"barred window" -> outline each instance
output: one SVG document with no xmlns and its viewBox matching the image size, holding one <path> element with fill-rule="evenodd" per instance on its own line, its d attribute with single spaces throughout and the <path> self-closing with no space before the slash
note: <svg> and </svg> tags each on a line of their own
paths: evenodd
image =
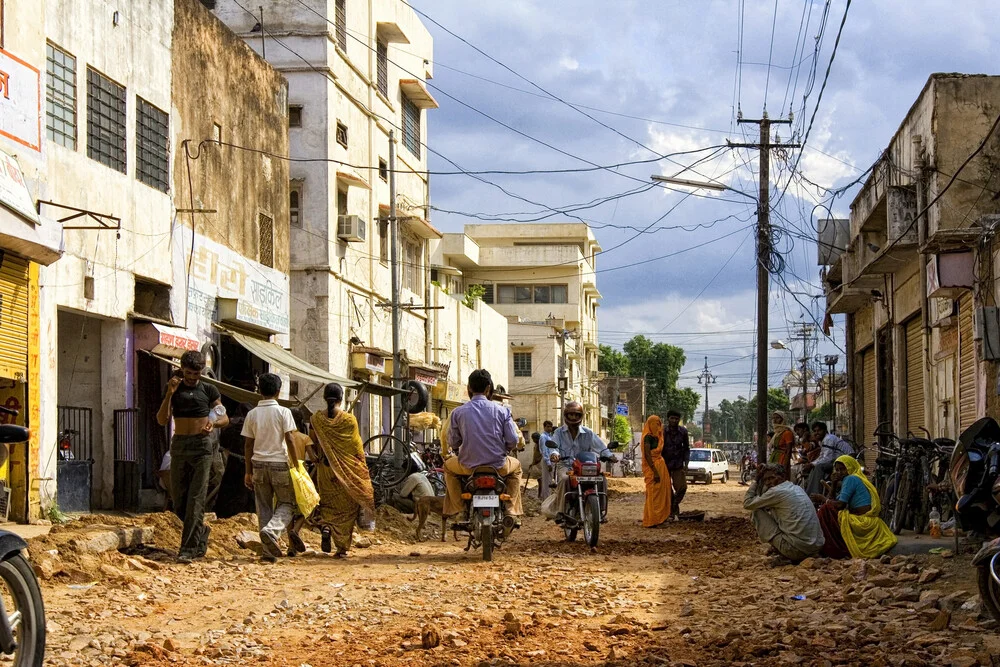
<svg viewBox="0 0 1000 667">
<path fill-rule="evenodd" d="M 347 29 L 346 6 L 346 0 L 336 0 L 335 27 L 337 44 L 343 52 L 347 52 Z"/>
<path fill-rule="evenodd" d="M 345 148 L 349 147 L 348 146 L 348 129 L 346 125 L 338 121 L 336 125 L 336 140 L 339 144 Z"/>
<path fill-rule="evenodd" d="M 388 97 L 388 60 L 387 53 L 388 49 L 387 44 L 381 41 L 377 41 L 377 89 L 383 96 Z"/>
<path fill-rule="evenodd" d="M 290 226 L 298 228 L 302 226 L 301 217 L 301 192 L 302 186 L 299 184 L 292 184 L 289 195 L 289 217 Z"/>
<path fill-rule="evenodd" d="M 265 266 L 273 268 L 274 264 L 273 237 L 273 219 L 265 214 L 260 213 L 258 218 L 259 230 L 259 262 Z"/>
<path fill-rule="evenodd" d="M 89 66 L 87 70 L 88 84 L 87 96 L 88 106 L 87 115 L 88 157 L 125 174 L 126 172 L 126 89 Z"/>
<path fill-rule="evenodd" d="M 532 377 L 532 354 L 530 353 L 515 352 L 513 355 L 514 377 Z"/>
<path fill-rule="evenodd" d="M 76 58 L 51 44 L 47 44 L 46 125 L 48 139 L 75 151 L 77 138 L 76 99 Z"/>
<path fill-rule="evenodd" d="M 140 181 L 163 192 L 169 192 L 169 115 L 137 96 L 136 143 L 136 177 Z"/>
<path fill-rule="evenodd" d="M 404 146 L 417 158 L 421 158 L 421 109 L 404 96 L 402 102 L 402 120 L 403 142 Z"/>
</svg>

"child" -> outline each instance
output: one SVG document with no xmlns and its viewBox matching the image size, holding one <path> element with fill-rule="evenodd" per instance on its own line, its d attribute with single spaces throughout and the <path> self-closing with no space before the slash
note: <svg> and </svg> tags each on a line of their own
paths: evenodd
<svg viewBox="0 0 1000 667">
<path fill-rule="evenodd" d="M 264 397 L 245 417 L 242 434 L 245 439 L 245 458 L 246 466 L 245 485 L 254 491 L 262 549 L 262 560 L 274 563 L 281 554 L 278 538 L 290 525 L 295 511 L 296 501 L 289 468 L 290 463 L 296 466 L 298 461 L 292 436 L 296 429 L 291 410 L 278 404 L 276 399 L 281 387 L 281 379 L 276 375 L 269 373 L 260 376 L 258 381 L 260 394 Z"/>
</svg>

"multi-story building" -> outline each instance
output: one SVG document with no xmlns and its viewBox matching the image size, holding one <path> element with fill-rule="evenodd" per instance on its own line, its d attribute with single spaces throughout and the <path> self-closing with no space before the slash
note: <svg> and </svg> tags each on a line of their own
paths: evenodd
<svg viewBox="0 0 1000 667">
<path fill-rule="evenodd" d="M 1000 189 L 1000 135 L 994 127 L 1000 105 L 1000 77 L 934 73 L 928 81 L 852 203 L 850 220 L 821 221 L 820 250 L 828 313 L 846 313 L 848 372 L 853 438 L 868 445 L 880 423 L 900 434 L 925 432 L 953 438 L 983 414 L 996 414 L 996 364 L 1000 343 L 997 339 L 997 286 L 992 280 L 997 253 L 994 241 L 999 207 L 992 193 Z"/>
<path fill-rule="evenodd" d="M 0 149 L 13 152 L 27 167 L 26 177 L 42 219 L 63 219 L 62 258 L 38 272 L 38 326 L 28 364 L 38 363 L 37 400 L 30 398 L 33 426 L 38 425 L 38 466 L 30 465 L 31 508 L 18 518 L 37 515 L 42 503 L 56 499 L 64 510 L 138 506 L 140 489 L 152 487 L 167 434 L 149 423 L 162 395 L 168 363 L 152 360 L 145 351 L 175 358 L 187 349 L 206 349 L 217 373 L 226 367 L 226 337 L 214 325 L 227 323 L 259 338 L 288 334 L 288 176 L 286 163 L 266 155 L 287 155 L 287 88 L 283 78 L 227 30 L 198 0 L 140 1 L 113 6 L 94 0 L 6 1 L 3 14 L 4 57 L 22 61 L 24 74 L 34 71 L 35 98 L 19 105 L 37 126 L 36 136 L 0 139 Z M 265 151 L 245 154 L 203 142 L 216 139 Z"/>
<path fill-rule="evenodd" d="M 596 286 L 595 257 L 601 249 L 590 228 L 584 223 L 556 224 L 466 224 L 463 233 L 445 234 L 434 260 L 439 266 L 461 271 L 461 281 L 450 277 L 452 290 L 469 290 L 476 285 L 483 301 L 508 319 L 508 370 L 514 415 L 526 419 L 525 432 L 540 431 L 545 420 L 560 421 L 561 397 L 582 402 L 586 410 L 586 423 L 599 430 L 602 424 L 598 378 L 597 310 L 601 296 Z"/>
</svg>

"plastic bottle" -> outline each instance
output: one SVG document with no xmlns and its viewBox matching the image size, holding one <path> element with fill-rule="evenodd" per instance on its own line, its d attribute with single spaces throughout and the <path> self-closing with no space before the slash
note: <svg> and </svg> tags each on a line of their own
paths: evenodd
<svg viewBox="0 0 1000 667">
<path fill-rule="evenodd" d="M 933 538 L 940 538 L 942 534 L 940 521 L 941 515 L 936 507 L 931 510 L 929 517 L 929 535 Z"/>
<path fill-rule="evenodd" d="M 214 425 L 220 421 L 222 417 L 226 415 L 226 410 L 224 406 L 220 404 L 221 405 L 216 406 L 210 411 L 209 418 L 210 423 Z"/>
</svg>

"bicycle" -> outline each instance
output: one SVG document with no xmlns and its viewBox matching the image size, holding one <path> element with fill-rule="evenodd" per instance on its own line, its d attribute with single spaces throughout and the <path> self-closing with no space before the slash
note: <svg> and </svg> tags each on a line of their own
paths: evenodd
<svg viewBox="0 0 1000 667">
<path fill-rule="evenodd" d="M 405 382 L 402 388 L 408 392 L 403 397 L 401 408 L 395 418 L 389 432 L 374 435 L 368 438 L 363 444 L 374 492 L 376 506 L 383 504 L 391 497 L 393 492 L 412 473 L 425 467 L 422 458 L 414 452 L 409 425 L 409 415 L 422 411 L 426 408 L 428 401 L 427 389 L 421 384 L 414 381 Z M 405 440 L 398 438 L 394 434 L 401 425 Z"/>
<path fill-rule="evenodd" d="M 883 486 L 875 485 L 884 502 L 881 516 L 896 535 L 906 528 L 910 528 L 920 535 L 928 528 L 930 512 L 937 497 L 933 498 L 928 490 L 929 486 L 938 484 L 947 472 L 947 463 L 954 443 L 947 439 L 930 440 L 930 433 L 923 429 L 928 438 L 915 437 L 911 432 L 905 440 L 888 431 L 881 431 L 883 424 L 876 429 L 875 436 L 889 439 L 889 444 L 881 448 L 877 462 L 877 470 Z"/>
</svg>

